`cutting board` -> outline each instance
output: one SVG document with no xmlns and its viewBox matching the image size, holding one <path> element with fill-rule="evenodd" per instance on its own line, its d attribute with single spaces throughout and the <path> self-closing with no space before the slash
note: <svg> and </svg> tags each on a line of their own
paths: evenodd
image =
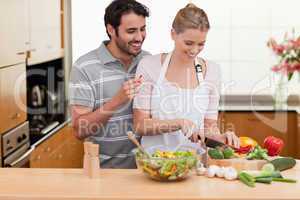
<svg viewBox="0 0 300 200">
<path fill-rule="evenodd" d="M 237 170 L 261 170 L 262 166 L 268 162 L 264 160 L 248 160 L 244 158 L 223 159 L 211 159 L 208 155 L 208 159 L 207 161 L 208 165 L 215 165 L 223 167 L 229 167 L 229 166 L 233 167 Z"/>
</svg>

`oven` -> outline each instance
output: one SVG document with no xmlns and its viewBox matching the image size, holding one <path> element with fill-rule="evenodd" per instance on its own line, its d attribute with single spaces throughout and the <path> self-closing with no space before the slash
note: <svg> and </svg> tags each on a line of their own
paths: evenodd
<svg viewBox="0 0 300 200">
<path fill-rule="evenodd" d="M 2 162 L 1 162 L 3 167 L 29 167 L 29 161 L 30 155 L 33 150 L 33 147 L 30 147 L 29 132 L 29 125 L 28 121 L 27 121 L 12 129 L 2 135 L 1 139 L 2 153 L 1 151 L 2 159 L 1 158 Z"/>
<path fill-rule="evenodd" d="M 65 121 L 66 117 L 65 116 L 66 110 L 67 108 L 65 98 L 65 83 L 64 76 L 63 59 L 60 58 L 53 60 L 28 66 L 26 70 L 27 78 L 27 104 L 28 112 L 27 118 L 29 122 L 30 144 L 33 145 L 39 141 L 43 138 L 52 130 Z"/>
</svg>

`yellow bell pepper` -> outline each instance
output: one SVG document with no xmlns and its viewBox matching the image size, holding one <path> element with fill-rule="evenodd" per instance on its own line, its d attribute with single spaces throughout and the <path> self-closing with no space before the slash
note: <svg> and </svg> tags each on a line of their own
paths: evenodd
<svg viewBox="0 0 300 200">
<path fill-rule="evenodd" d="M 240 147 L 244 147 L 249 146 L 255 147 L 258 143 L 253 139 L 252 138 L 243 136 L 244 137 L 239 137 L 240 143 Z"/>
</svg>

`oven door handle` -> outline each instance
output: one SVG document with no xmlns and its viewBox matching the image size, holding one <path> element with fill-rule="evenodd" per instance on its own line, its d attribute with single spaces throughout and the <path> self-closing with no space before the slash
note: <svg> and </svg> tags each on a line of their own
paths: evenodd
<svg viewBox="0 0 300 200">
<path fill-rule="evenodd" d="M 26 158 L 32 153 L 35 148 L 34 146 L 31 146 L 29 150 L 23 154 L 23 155 L 13 162 L 9 164 L 11 166 L 9 167 L 14 167 L 15 166 L 20 162 Z"/>
</svg>

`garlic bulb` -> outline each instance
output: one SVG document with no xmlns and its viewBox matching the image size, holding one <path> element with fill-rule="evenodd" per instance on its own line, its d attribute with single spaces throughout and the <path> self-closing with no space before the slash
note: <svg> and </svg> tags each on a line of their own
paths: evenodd
<svg viewBox="0 0 300 200">
<path fill-rule="evenodd" d="M 216 173 L 217 177 L 222 178 L 224 177 L 225 169 L 224 167 L 220 167 L 218 171 Z"/>
<path fill-rule="evenodd" d="M 211 178 L 215 176 L 218 171 L 219 171 L 220 167 L 219 167 L 215 165 L 210 165 L 212 166 L 208 166 L 210 167 L 208 168 L 206 173 L 207 177 L 210 177 Z"/>
<path fill-rule="evenodd" d="M 228 167 L 224 169 L 224 176 L 226 180 L 233 180 L 237 179 L 238 174 L 237 173 L 236 169 L 232 167 Z"/>
</svg>

